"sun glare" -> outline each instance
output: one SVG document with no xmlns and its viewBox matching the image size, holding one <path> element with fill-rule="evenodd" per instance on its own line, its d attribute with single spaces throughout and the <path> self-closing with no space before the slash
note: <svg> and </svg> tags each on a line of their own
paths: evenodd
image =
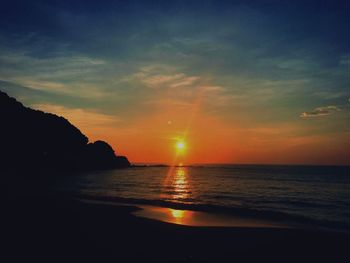
<svg viewBox="0 0 350 263">
<path fill-rule="evenodd" d="M 185 148 L 185 143 L 183 141 L 179 141 L 178 143 L 177 141 L 176 148 L 180 150 L 181 150 Z"/>
</svg>

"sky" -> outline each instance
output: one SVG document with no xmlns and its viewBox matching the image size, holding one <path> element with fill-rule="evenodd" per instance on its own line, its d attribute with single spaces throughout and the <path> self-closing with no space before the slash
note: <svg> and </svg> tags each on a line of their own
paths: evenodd
<svg viewBox="0 0 350 263">
<path fill-rule="evenodd" d="M 15 97 L 27 106 L 63 116 L 75 125 L 93 141 L 100 139 L 109 142 L 118 154 L 125 155 L 134 163 L 171 163 L 175 160 L 188 163 L 331 164 L 350 164 L 350 3 L 346 1 L 148 1 L 8 1 L 4 0 L 0 8 L 0 89 Z M 179 154 L 175 147 L 179 140 L 185 142 L 186 148 Z"/>
</svg>

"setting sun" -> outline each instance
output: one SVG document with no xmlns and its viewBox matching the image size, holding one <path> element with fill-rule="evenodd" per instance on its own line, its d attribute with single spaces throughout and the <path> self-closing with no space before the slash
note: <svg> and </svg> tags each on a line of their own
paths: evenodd
<svg viewBox="0 0 350 263">
<path fill-rule="evenodd" d="M 184 151 L 186 147 L 186 145 L 184 141 L 177 141 L 176 145 L 175 145 L 177 150 L 180 151 Z"/>
<path fill-rule="evenodd" d="M 185 145 L 184 142 L 178 142 L 176 145 L 177 148 L 180 149 L 184 149 Z"/>
</svg>

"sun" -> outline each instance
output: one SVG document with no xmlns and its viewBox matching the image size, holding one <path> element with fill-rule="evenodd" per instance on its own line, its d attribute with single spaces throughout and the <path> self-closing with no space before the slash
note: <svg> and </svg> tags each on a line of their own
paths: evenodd
<svg viewBox="0 0 350 263">
<path fill-rule="evenodd" d="M 186 143 L 182 140 L 180 140 L 176 142 L 175 147 L 177 151 L 178 152 L 184 152 L 186 148 Z"/>
<path fill-rule="evenodd" d="M 180 150 L 180 149 L 184 149 L 185 147 L 185 143 L 181 141 L 180 141 L 176 143 L 176 148 Z"/>
</svg>

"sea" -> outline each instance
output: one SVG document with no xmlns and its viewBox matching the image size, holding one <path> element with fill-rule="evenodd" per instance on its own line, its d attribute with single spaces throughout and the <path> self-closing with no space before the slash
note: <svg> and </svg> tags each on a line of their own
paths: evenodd
<svg viewBox="0 0 350 263">
<path fill-rule="evenodd" d="M 139 165 L 128 169 L 124 169 L 92 172 L 67 178 L 62 189 L 69 191 L 77 197 L 82 199 L 129 204 L 150 205 L 195 211 L 201 211 L 219 214 L 236 215 L 287 222 L 303 225 L 340 231 L 350 232 L 350 166 L 309 166 L 287 165 L 201 165 L 172 167 L 160 165 Z"/>
</svg>

